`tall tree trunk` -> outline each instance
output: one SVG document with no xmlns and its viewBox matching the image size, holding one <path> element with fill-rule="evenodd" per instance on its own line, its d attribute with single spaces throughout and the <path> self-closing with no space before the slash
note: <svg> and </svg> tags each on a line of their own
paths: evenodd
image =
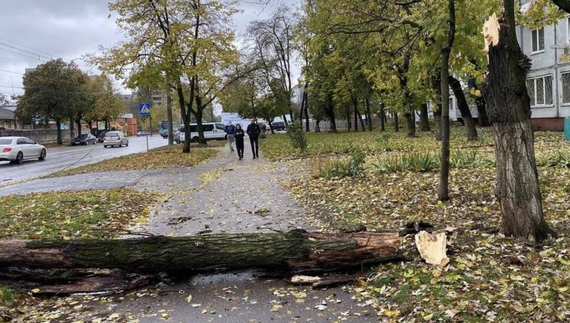
<svg viewBox="0 0 570 323">
<path fill-rule="evenodd" d="M 306 91 L 307 85 L 305 85 L 305 90 L 303 94 L 303 98 L 305 111 L 305 128 L 306 132 L 310 132 L 310 122 L 309 117 L 308 98 L 308 94 Z"/>
<path fill-rule="evenodd" d="M 57 143 L 58 145 L 62 145 L 63 144 L 62 140 L 61 125 L 61 119 L 59 118 L 54 120 L 56 121 L 57 132 Z"/>
<path fill-rule="evenodd" d="M 76 119 L 78 128 L 77 129 L 77 136 L 81 135 L 82 134 L 81 119 Z"/>
<path fill-rule="evenodd" d="M 484 98 L 476 98 L 475 101 L 477 107 L 478 115 L 478 122 L 480 127 L 489 127 L 490 125 L 489 119 L 487 113 L 486 104 Z"/>
<path fill-rule="evenodd" d="M 355 132 L 358 132 L 358 112 L 356 108 L 356 107 L 355 105 L 354 114 L 354 126 Z"/>
<path fill-rule="evenodd" d="M 328 117 L 329 117 L 330 125 L 330 130 L 328 131 L 336 133 L 337 131 L 336 118 L 334 109 L 333 96 L 331 93 L 329 93 L 326 100 L 325 111 Z"/>
<path fill-rule="evenodd" d="M 516 38 L 515 27 L 514 0 L 503 0 L 503 14 L 498 23 L 485 23 L 490 28 L 496 28 L 500 25 L 497 39 L 492 39 L 496 45 L 490 43 L 488 53 L 489 63 L 484 95 L 488 108 L 489 119 L 495 131 L 495 147 L 497 166 L 497 185 L 495 191 L 502 212 L 502 230 L 505 235 L 525 238 L 534 241 L 540 241 L 555 235 L 544 219 L 534 151 L 534 137 L 531 125 L 531 114 L 530 101 L 526 87 L 526 74 L 531 65 L 529 59 L 521 51 Z"/>
<path fill-rule="evenodd" d="M 448 6 L 449 18 L 448 22 L 449 26 L 447 43 L 442 50 L 441 81 L 442 121 L 441 127 L 442 131 L 441 161 L 440 182 L 438 194 L 438 201 L 445 201 L 449 200 L 449 175 L 450 137 L 449 114 L 449 59 L 454 40 L 455 32 L 455 0 L 448 0 Z"/>
<path fill-rule="evenodd" d="M 69 135 L 70 141 L 73 145 L 74 133 L 75 124 L 72 117 L 70 117 L 70 130 Z"/>
<path fill-rule="evenodd" d="M 360 122 L 362 131 L 366 131 L 366 128 L 363 120 L 362 117 L 361 113 L 357 110 L 358 119 Z"/>
<path fill-rule="evenodd" d="M 367 97 L 367 99 L 365 99 L 366 109 L 367 118 L 368 130 L 371 131 L 373 130 L 372 117 L 371 107 L 370 105 L 370 101 Z"/>
<path fill-rule="evenodd" d="M 168 145 L 173 145 L 174 143 L 173 137 L 174 137 L 173 123 L 172 102 L 172 97 L 169 90 L 167 90 L 166 95 L 166 103 L 167 113 L 168 129 L 167 127 L 168 133 Z"/>
<path fill-rule="evenodd" d="M 407 137 L 412 138 L 410 137 L 415 137 L 416 133 L 416 129 L 415 124 L 414 112 L 408 112 L 406 113 L 405 114 L 406 121 L 407 123 L 407 128 L 406 126 L 407 132 Z"/>
<path fill-rule="evenodd" d="M 430 130 L 429 120 L 428 113 L 428 108 L 427 104 L 421 104 L 420 111 L 420 131 L 425 132 L 429 132 Z"/>
<path fill-rule="evenodd" d="M 399 127 L 398 112 L 394 112 L 394 130 L 395 132 L 399 132 Z"/>
<path fill-rule="evenodd" d="M 313 131 L 317 132 L 320 132 L 320 120 L 321 122 L 320 118 L 317 117 L 315 120 L 315 130 Z"/>
<path fill-rule="evenodd" d="M 433 111 L 434 119 L 435 132 L 436 140 L 438 141 L 442 141 L 442 106 L 441 104 L 437 104 L 437 108 Z"/>
<path fill-rule="evenodd" d="M 386 122 L 385 115 L 385 111 L 384 104 L 382 101 L 380 104 L 380 120 L 381 132 L 384 132 L 385 130 L 385 120 Z"/>
<path fill-rule="evenodd" d="M 195 115 L 197 127 L 198 135 L 198 140 L 199 144 L 203 145 L 207 145 L 207 142 L 204 136 L 203 126 L 202 122 L 203 114 L 203 108 L 198 108 L 196 111 Z M 200 107 L 201 104 L 201 100 L 197 99 L 197 107 Z M 193 138 L 186 138 L 190 140 Z"/>
<path fill-rule="evenodd" d="M 345 105 L 346 115 L 347 129 L 350 133 L 350 131 L 352 127 L 351 121 L 350 110 L 347 105 Z"/>
<path fill-rule="evenodd" d="M 458 103 L 458 109 L 460 110 L 465 126 L 466 124 L 467 140 L 472 141 L 477 140 L 478 135 L 475 122 L 471 114 L 469 107 L 459 80 L 454 77 L 450 75 L 449 78 L 449 84 L 454 93 Z"/>
</svg>

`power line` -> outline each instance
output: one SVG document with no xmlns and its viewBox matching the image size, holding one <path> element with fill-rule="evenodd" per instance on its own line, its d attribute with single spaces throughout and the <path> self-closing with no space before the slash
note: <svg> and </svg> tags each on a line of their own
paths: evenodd
<svg viewBox="0 0 570 323">
<path fill-rule="evenodd" d="M 39 57 L 32 57 L 28 55 L 14 51 L 9 50 L 4 48 L 0 48 L 0 50 L 6 51 L 12 53 L 23 56 L 27 58 L 36 60 L 40 60 L 42 59 L 38 56 Z"/>
<path fill-rule="evenodd" d="M 24 73 L 15 72 L 6 70 L 0 69 L 1 72 L 13 73 L 14 74 L 24 75 Z"/>
<path fill-rule="evenodd" d="M 41 55 L 37 53 L 32 52 L 13 46 L 10 45 L 2 42 L 0 42 L 0 46 L 1 45 L 14 49 L 15 49 L 22 52 L 36 56 L 40 59 L 40 57 L 44 57 L 48 59 L 50 59 L 52 58 L 44 55 Z"/>
<path fill-rule="evenodd" d="M 28 48 L 29 49 L 37 52 L 42 53 L 49 55 L 50 59 L 52 59 L 53 55 L 49 53 L 24 45 L 13 41 L 2 37 L 0 37 L 0 39 L 17 45 L 24 48 Z"/>
</svg>

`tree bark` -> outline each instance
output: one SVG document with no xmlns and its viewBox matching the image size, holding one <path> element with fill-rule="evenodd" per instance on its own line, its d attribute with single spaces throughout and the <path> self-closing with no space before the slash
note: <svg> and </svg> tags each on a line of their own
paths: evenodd
<svg viewBox="0 0 570 323">
<path fill-rule="evenodd" d="M 166 92 L 166 103 L 167 113 L 168 129 L 167 127 L 168 135 L 168 145 L 173 145 L 174 143 L 174 135 L 173 122 L 172 101 L 172 97 L 169 89 L 167 89 Z"/>
<path fill-rule="evenodd" d="M 358 132 L 359 128 L 358 123 L 358 112 L 356 108 L 356 106 L 355 104 L 354 111 L 354 126 L 355 132 Z"/>
<path fill-rule="evenodd" d="M 325 112 L 330 122 L 330 130 L 328 131 L 335 133 L 337 132 L 336 119 L 334 108 L 333 97 L 332 93 L 329 93 L 327 96 L 325 108 Z"/>
<path fill-rule="evenodd" d="M 407 122 L 407 137 L 412 138 L 410 137 L 415 137 L 416 133 L 416 129 L 414 117 L 414 113 L 413 112 L 411 113 L 407 112 L 409 113 L 405 113 L 405 117 Z"/>
<path fill-rule="evenodd" d="M 466 128 L 467 141 L 473 141 L 477 140 L 478 136 L 475 122 L 471 114 L 469 107 L 459 80 L 454 77 L 450 75 L 448 79 L 449 79 L 449 84 L 454 93 L 458 103 L 458 108 L 460 112 Z"/>
<path fill-rule="evenodd" d="M 257 233 L 206 235 L 179 237 L 156 236 L 138 239 L 106 240 L 36 241 L 12 240 L 0 241 L 0 268 L 13 267 L 44 268 L 104 268 L 121 269 L 136 273 L 154 273 L 165 272 L 176 275 L 189 275 L 202 272 L 225 271 L 255 268 L 284 270 L 291 272 L 318 272 L 340 270 L 401 258 L 399 233 L 378 233 L 366 232 L 344 233 L 310 233 L 298 230 L 284 233 Z"/>
<path fill-rule="evenodd" d="M 366 131 L 366 128 L 363 120 L 362 117 L 361 113 L 357 110 L 356 111 L 358 116 L 358 120 L 360 121 L 362 131 Z"/>
<path fill-rule="evenodd" d="M 371 110 L 370 101 L 371 100 L 367 99 L 365 101 L 366 106 L 367 122 L 368 126 L 368 130 L 371 131 L 373 130 L 372 118 L 372 114 Z"/>
<path fill-rule="evenodd" d="M 399 132 L 399 126 L 398 117 L 398 113 L 396 112 L 394 112 L 394 130 L 395 132 Z"/>
<path fill-rule="evenodd" d="M 436 140 L 438 141 L 442 141 L 442 108 L 441 104 L 437 104 L 437 108 L 433 112 L 434 118 L 435 132 Z"/>
<path fill-rule="evenodd" d="M 427 104 L 421 104 L 420 111 L 420 131 L 424 132 L 428 132 L 432 129 L 430 129 L 428 113 L 428 108 Z"/>
<path fill-rule="evenodd" d="M 489 127 L 490 125 L 486 109 L 486 104 L 484 99 L 482 98 L 476 98 L 475 101 L 477 107 L 478 115 L 478 122 L 480 127 Z"/>
<path fill-rule="evenodd" d="M 309 117 L 308 98 L 308 93 L 306 92 L 307 86 L 306 84 L 305 86 L 303 96 L 304 105 L 305 109 L 305 128 L 306 132 L 310 132 L 310 121 Z"/>
<path fill-rule="evenodd" d="M 497 183 L 495 191 L 500 205 L 502 217 L 502 230 L 505 235 L 520 237 L 534 241 L 540 241 L 555 235 L 544 219 L 534 151 L 534 137 L 531 125 L 531 115 L 530 100 L 526 87 L 526 74 L 530 66 L 530 60 L 521 51 L 516 38 L 515 25 L 514 4 L 513 0 L 503 0 L 503 15 L 499 20 L 500 27 L 498 33 L 499 38 L 489 45 L 488 55 L 489 59 L 488 74 L 483 92 L 488 108 L 489 119 L 495 131 L 495 147 L 497 166 Z"/>
<path fill-rule="evenodd" d="M 381 132 L 384 132 L 385 130 L 385 124 L 386 118 L 385 120 L 385 115 L 384 102 L 380 103 L 380 120 Z"/>
<path fill-rule="evenodd" d="M 441 125 L 442 135 L 441 158 L 440 185 L 439 183 L 438 200 L 441 201 L 445 201 L 449 200 L 449 175 L 450 139 L 449 112 L 449 60 L 454 40 L 455 32 L 455 0 L 448 0 L 448 7 L 449 17 L 448 22 L 449 26 L 448 33 L 448 40 L 446 45 L 442 49 L 441 81 L 442 121 Z"/>
</svg>

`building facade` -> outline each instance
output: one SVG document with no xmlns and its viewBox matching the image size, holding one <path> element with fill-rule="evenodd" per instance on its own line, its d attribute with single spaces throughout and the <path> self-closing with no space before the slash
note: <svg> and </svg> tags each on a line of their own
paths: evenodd
<svg viewBox="0 0 570 323">
<path fill-rule="evenodd" d="M 532 67 L 527 76 L 527 89 L 531 100 L 532 122 L 535 130 L 550 130 L 559 131 L 563 130 L 564 117 L 570 117 L 570 62 L 569 57 L 570 45 L 570 17 L 559 20 L 557 24 L 546 26 L 539 29 L 530 29 L 521 26 L 517 27 L 517 36 L 522 52 L 532 60 Z"/>
</svg>

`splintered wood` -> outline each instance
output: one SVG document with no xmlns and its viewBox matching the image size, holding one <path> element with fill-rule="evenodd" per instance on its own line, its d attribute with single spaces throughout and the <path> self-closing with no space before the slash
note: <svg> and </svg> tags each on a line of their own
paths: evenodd
<svg viewBox="0 0 570 323">
<path fill-rule="evenodd" d="M 499 33 L 500 25 L 497 17 L 494 12 L 485 22 L 483 26 L 483 30 L 482 32 L 484 36 L 485 42 L 485 47 L 483 51 L 487 54 L 489 50 L 489 46 L 499 44 Z"/>
<path fill-rule="evenodd" d="M 422 231 L 416 235 L 415 238 L 416 245 L 421 256 L 427 263 L 439 266 L 442 268 L 446 266 L 449 262 L 449 259 L 446 255 L 446 250 L 447 238 L 446 233 L 442 232 L 435 234 L 431 234 L 425 231 Z"/>
</svg>

